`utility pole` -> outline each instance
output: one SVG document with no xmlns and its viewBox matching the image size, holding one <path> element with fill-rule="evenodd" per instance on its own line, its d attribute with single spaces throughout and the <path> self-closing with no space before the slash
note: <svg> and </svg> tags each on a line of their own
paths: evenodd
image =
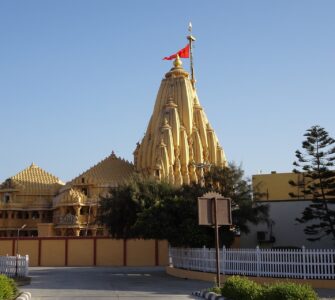
<svg viewBox="0 0 335 300">
<path fill-rule="evenodd" d="M 22 225 L 19 229 L 18 227 L 17 232 L 16 249 L 16 256 L 15 273 L 15 277 L 19 276 L 18 275 L 18 264 L 19 248 L 19 238 L 20 230 L 24 229 L 26 226 L 26 224 Z"/>
</svg>

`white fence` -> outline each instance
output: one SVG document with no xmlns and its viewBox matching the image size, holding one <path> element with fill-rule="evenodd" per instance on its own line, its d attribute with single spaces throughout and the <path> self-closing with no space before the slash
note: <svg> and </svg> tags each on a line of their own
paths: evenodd
<svg viewBox="0 0 335 300">
<path fill-rule="evenodd" d="M 28 276 L 29 259 L 29 255 L 23 256 L 17 255 L 19 256 L 0 256 L 0 274 L 2 274 L 6 275 L 10 277 L 24 277 Z"/>
<path fill-rule="evenodd" d="M 258 247 L 255 249 L 220 249 L 220 270 L 221 274 L 234 275 L 256 276 L 273 277 L 298 278 L 311 279 L 335 279 L 335 249 L 322 249 L 320 250 L 303 248 L 298 250 L 260 249 Z M 215 249 L 209 249 L 205 248 L 170 248 L 170 265 L 177 268 L 207 272 L 216 272 Z"/>
</svg>

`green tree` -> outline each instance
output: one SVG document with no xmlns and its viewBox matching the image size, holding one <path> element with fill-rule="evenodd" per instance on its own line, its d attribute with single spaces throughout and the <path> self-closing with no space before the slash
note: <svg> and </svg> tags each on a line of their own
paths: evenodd
<svg viewBox="0 0 335 300">
<path fill-rule="evenodd" d="M 214 233 L 212 228 L 198 225 L 198 219 L 197 198 L 209 191 L 213 190 L 212 184 L 201 185 L 197 184 L 185 185 L 181 187 L 175 187 L 166 183 L 143 179 L 137 176 L 131 181 L 111 191 L 109 196 L 101 199 L 100 221 L 108 227 L 112 236 L 118 238 L 128 238 L 132 237 L 143 238 L 167 239 L 174 246 L 181 246 L 200 247 L 204 245 L 211 247 L 214 245 Z M 214 167 L 205 177 L 206 181 L 210 176 L 217 176 L 216 184 L 221 186 L 217 191 L 228 197 L 232 198 L 234 207 L 233 214 L 233 222 L 240 231 L 249 232 L 247 222 L 257 223 L 267 218 L 267 207 L 253 204 L 250 182 L 243 179 L 243 170 L 232 163 L 229 168 L 222 169 Z M 229 226 L 222 226 L 220 230 L 222 243 L 228 246 L 233 242 L 234 235 Z"/>
<path fill-rule="evenodd" d="M 250 231 L 248 223 L 257 224 L 261 222 L 268 222 L 268 206 L 252 201 L 253 195 L 258 193 L 258 191 L 253 191 L 251 183 L 249 179 L 244 179 L 244 172 L 241 166 L 238 166 L 234 163 L 229 163 L 228 167 L 221 168 L 215 166 L 211 167 L 210 171 L 205 174 L 205 184 L 209 190 L 213 190 L 221 194 L 225 197 L 231 198 L 232 202 L 232 217 L 233 225 L 235 230 L 231 230 L 230 226 L 222 226 L 220 229 L 220 234 L 224 244 L 228 246 L 231 244 L 234 238 L 235 231 L 239 231 L 248 234 Z"/>
<path fill-rule="evenodd" d="M 254 224 L 267 220 L 268 212 L 268 206 L 253 203 L 252 198 L 252 190 L 250 181 L 243 179 L 244 171 L 239 167 L 232 163 L 227 168 L 212 167 L 210 171 L 205 173 L 205 187 L 198 184 L 185 185 L 175 190 L 174 194 L 161 200 L 157 205 L 146 210 L 139 214 L 135 227 L 139 235 L 145 238 L 166 238 L 174 246 L 181 246 L 200 247 L 203 245 L 214 247 L 214 234 L 213 229 L 207 226 L 198 226 L 198 219 L 197 198 L 210 191 L 215 191 L 220 193 L 226 197 L 231 197 L 233 205 L 232 217 L 235 231 L 229 226 L 221 226 L 219 232 L 221 241 L 220 246 L 224 245 L 229 247 L 234 240 L 236 230 L 249 233 L 248 221 Z"/>
<path fill-rule="evenodd" d="M 311 241 L 316 241 L 322 238 L 331 235 L 335 240 L 335 210 L 331 208 L 334 203 L 335 197 L 335 172 L 334 168 L 335 164 L 335 140 L 329 136 L 328 131 L 317 125 L 312 127 L 303 135 L 307 138 L 302 143 L 303 152 L 296 150 L 296 156 L 297 160 L 293 163 L 295 167 L 293 172 L 301 175 L 304 179 L 302 182 L 296 182 L 291 180 L 289 183 L 293 186 L 297 187 L 304 196 L 305 199 L 311 199 L 312 203 L 302 212 L 302 217 L 295 219 L 300 223 L 309 223 L 304 230 L 305 234 L 315 236 L 307 239 Z M 300 196 L 290 192 L 291 197 L 298 197 Z"/>
<path fill-rule="evenodd" d="M 214 242 L 214 237 L 212 229 L 207 227 L 198 226 L 197 198 L 205 193 L 207 190 L 199 185 L 192 185 L 186 185 L 175 189 L 173 195 L 167 195 L 161 198 L 159 202 L 140 213 L 134 227 L 139 237 L 146 238 L 167 239 L 172 246 L 179 247 L 200 247 L 204 245 L 212 246 Z"/>
<path fill-rule="evenodd" d="M 131 185 L 122 185 L 116 188 L 111 191 L 110 195 L 101 198 L 100 203 L 98 218 L 98 222 L 105 225 L 108 229 L 112 237 L 117 238 L 128 238 L 133 237 L 132 227 L 137 217 L 137 213 L 142 209 L 139 203 L 135 198 L 134 200 L 133 194 L 135 193 L 134 186 L 130 184 Z"/>
<path fill-rule="evenodd" d="M 134 228 L 136 222 L 139 214 L 160 202 L 161 199 L 173 194 L 174 188 L 166 183 L 158 183 L 152 180 L 146 180 L 139 176 L 134 176 L 130 181 L 123 184 L 118 187 L 112 189 L 108 195 L 104 197 L 101 197 L 98 219 L 99 223 L 106 225 L 112 237 L 119 238 L 125 238 L 138 237 L 138 234 Z"/>
</svg>

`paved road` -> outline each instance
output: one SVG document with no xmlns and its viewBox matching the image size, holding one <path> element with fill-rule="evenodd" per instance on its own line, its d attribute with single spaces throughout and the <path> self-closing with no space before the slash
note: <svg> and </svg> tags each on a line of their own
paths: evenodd
<svg viewBox="0 0 335 300">
<path fill-rule="evenodd" d="M 209 287 L 213 285 L 207 282 L 181 279 L 169 276 L 165 274 L 164 268 L 131 268 L 127 267 L 117 268 L 95 267 L 69 268 L 63 268 L 37 267 L 35 268 L 30 268 L 31 284 L 26 286 L 21 287 L 21 291 L 27 291 L 31 292 L 33 300 L 101 300 L 114 299 L 127 300 L 162 299 L 160 300 L 175 299 L 179 300 L 186 299 L 200 299 L 195 297 L 191 296 L 191 292 Z M 321 299 L 335 299 L 335 284 L 333 289 L 321 289 L 317 291 Z"/>
<path fill-rule="evenodd" d="M 21 287 L 21 291 L 27 291 L 31 292 L 33 300 L 77 300 L 81 299 L 92 300 L 105 300 L 109 299 L 134 300 L 175 299 L 179 300 L 186 299 L 200 299 L 190 295 L 193 291 L 209 287 L 212 284 L 200 281 L 190 280 L 176 278 L 166 275 L 163 268 L 108 268 L 104 267 L 64 268 L 37 267 L 35 268 L 30 268 L 31 284 L 26 286 Z"/>
</svg>

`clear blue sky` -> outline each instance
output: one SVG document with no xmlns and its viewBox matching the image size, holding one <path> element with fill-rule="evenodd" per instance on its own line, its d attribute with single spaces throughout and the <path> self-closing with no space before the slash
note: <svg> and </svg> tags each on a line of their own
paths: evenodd
<svg viewBox="0 0 335 300">
<path fill-rule="evenodd" d="M 304 133 L 310 126 L 320 124 L 335 138 L 335 0 L 292 0 L 270 1 L 266 0 L 168 1 L 147 0 L 139 1 L 32 0 L 28 1 L 2 0 L 0 4 L 0 101 L 1 115 L 0 180 L 13 176 L 33 162 L 64 181 L 68 181 L 115 151 L 117 155 L 132 161 L 135 145 L 143 136 L 153 109 L 155 98 L 162 78 L 171 67 L 171 62 L 163 61 L 162 57 L 172 54 L 186 45 L 187 26 L 190 19 L 193 24 L 193 32 L 197 39 L 194 54 L 197 89 L 200 101 L 225 150 L 228 160 L 242 163 L 247 175 L 275 170 L 279 172 L 291 171 L 295 150 L 300 148 Z M 188 61 L 184 60 L 184 66 L 188 69 Z"/>
</svg>

